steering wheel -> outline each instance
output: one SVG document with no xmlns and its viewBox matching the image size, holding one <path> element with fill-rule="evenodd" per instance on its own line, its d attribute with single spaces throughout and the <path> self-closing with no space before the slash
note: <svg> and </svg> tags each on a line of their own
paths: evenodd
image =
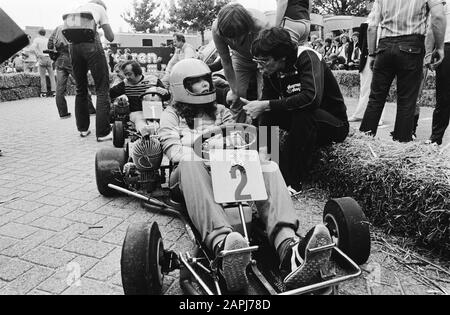
<svg viewBox="0 0 450 315">
<path fill-rule="evenodd" d="M 148 95 L 159 96 L 160 100 L 158 101 L 164 102 L 162 101 L 164 96 L 164 95 L 160 93 L 156 92 L 146 92 L 141 95 L 140 96 L 140 100 L 143 101 L 144 97 Z"/>
<path fill-rule="evenodd" d="M 230 124 L 215 127 L 211 129 L 206 130 L 194 141 L 193 146 L 194 151 L 196 155 L 205 160 L 209 160 L 209 150 L 205 150 L 205 142 L 214 137 L 220 135 L 222 135 L 223 149 L 246 150 L 250 149 L 252 146 L 257 144 L 257 139 L 258 131 L 256 127 L 251 125 L 245 124 Z M 231 143 L 232 147 L 227 144 L 227 139 L 233 139 L 230 137 L 237 137 L 240 136 L 241 140 L 244 140 L 244 144 Z"/>
</svg>

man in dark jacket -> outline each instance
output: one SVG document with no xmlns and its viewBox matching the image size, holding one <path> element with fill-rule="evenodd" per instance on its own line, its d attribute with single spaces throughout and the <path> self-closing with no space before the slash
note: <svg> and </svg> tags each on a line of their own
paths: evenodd
<svg viewBox="0 0 450 315">
<path fill-rule="evenodd" d="M 281 154 L 280 167 L 288 185 L 295 190 L 299 190 L 301 186 L 300 182 L 306 179 L 311 162 L 313 150 L 316 146 L 330 145 L 334 142 L 344 142 L 349 132 L 349 127 L 345 103 L 338 84 L 333 74 L 325 62 L 318 53 L 310 49 L 302 48 L 299 54 L 297 49 L 289 39 L 289 34 L 286 30 L 279 28 L 272 28 L 261 32 L 252 46 L 252 53 L 259 69 L 263 72 L 264 80 L 263 101 L 256 101 L 248 103 L 244 108 L 253 119 L 259 119 L 261 126 L 277 126 L 289 132 L 285 154 Z"/>
</svg>

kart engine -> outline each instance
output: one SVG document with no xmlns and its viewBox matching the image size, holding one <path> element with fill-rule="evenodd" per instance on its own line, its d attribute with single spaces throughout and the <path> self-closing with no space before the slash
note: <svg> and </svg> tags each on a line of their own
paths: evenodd
<svg viewBox="0 0 450 315">
<path fill-rule="evenodd" d="M 133 161 L 135 172 L 138 177 L 137 184 L 139 184 L 139 188 L 149 192 L 153 192 L 161 181 L 159 170 L 160 169 L 163 157 L 162 147 L 159 141 L 156 137 L 149 137 L 147 136 L 136 141 L 131 148 L 130 155 Z"/>
</svg>

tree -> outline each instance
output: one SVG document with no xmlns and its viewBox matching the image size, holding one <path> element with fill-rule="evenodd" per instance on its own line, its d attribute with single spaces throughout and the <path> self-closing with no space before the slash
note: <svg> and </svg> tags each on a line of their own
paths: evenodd
<svg viewBox="0 0 450 315">
<path fill-rule="evenodd" d="M 362 16 L 366 16 L 371 12 L 368 8 L 368 3 L 373 2 L 369 0 L 314 0 L 313 13 L 324 14 L 341 15 Z"/>
<path fill-rule="evenodd" d="M 181 0 L 178 6 L 174 3 L 170 10 L 170 18 L 169 23 L 181 30 L 191 30 L 201 32 L 203 45 L 205 41 L 204 34 L 206 30 L 211 27 L 221 8 L 230 2 L 230 0 Z"/>
<path fill-rule="evenodd" d="M 121 15 L 126 22 L 131 25 L 134 31 L 138 32 L 153 33 L 160 23 L 160 18 L 159 20 L 160 12 L 158 15 L 156 12 L 159 6 L 154 0 L 133 0 L 133 5 L 132 12 L 128 11 Z"/>
</svg>

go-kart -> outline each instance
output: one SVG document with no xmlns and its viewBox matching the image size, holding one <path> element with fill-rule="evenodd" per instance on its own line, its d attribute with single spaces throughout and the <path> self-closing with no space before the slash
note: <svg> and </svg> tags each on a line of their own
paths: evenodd
<svg viewBox="0 0 450 315">
<path fill-rule="evenodd" d="M 115 148 L 123 148 L 125 144 L 125 140 L 130 137 L 132 142 L 133 142 L 142 137 L 142 136 L 130 120 L 130 106 L 126 97 L 119 97 L 114 101 L 111 112 L 111 121 L 113 125 L 113 143 Z M 163 96 L 156 92 L 146 92 L 140 96 L 142 103 L 144 120 L 145 118 L 149 124 L 158 123 L 164 108 Z"/>
<path fill-rule="evenodd" d="M 105 149 L 98 154 L 96 162 L 97 180 L 101 194 L 107 185 L 107 191 L 126 194 L 142 201 L 144 207 L 152 211 L 177 217 L 183 222 L 188 235 L 196 246 L 194 252 L 178 253 L 164 249 L 163 239 L 157 223 L 152 222 L 131 225 L 128 229 L 123 245 L 121 261 L 121 272 L 124 291 L 126 295 L 161 295 L 165 275 L 180 269 L 180 287 L 186 295 L 217 295 L 228 294 L 219 266 L 220 258 L 245 252 L 252 255 L 251 263 L 247 269 L 249 284 L 248 290 L 242 294 L 255 295 L 265 295 L 336 294 L 340 283 L 361 276 L 361 270 L 358 265 L 366 263 L 370 254 L 370 237 L 369 226 L 364 214 L 357 202 L 350 198 L 334 199 L 327 203 L 324 210 L 323 221 L 330 231 L 334 243 L 325 247 L 312 249 L 311 252 L 332 250 L 333 254 L 329 264 L 323 267 L 315 283 L 292 290 L 287 290 L 279 270 L 279 260 L 274 248 L 269 243 L 264 227 L 253 210 L 253 202 L 267 199 L 258 152 L 251 149 L 256 142 L 256 127 L 240 124 L 230 126 L 223 126 L 206 132 L 194 142 L 195 153 L 207 161 L 211 171 L 215 201 L 222 205 L 231 225 L 247 239 L 251 245 L 247 248 L 231 251 L 222 251 L 216 258 L 204 245 L 199 234 L 191 223 L 183 199 L 182 193 L 177 189 L 163 188 L 164 194 L 146 196 L 129 185 L 122 170 L 128 158 L 124 149 Z M 209 146 L 204 144 L 206 140 L 221 134 L 223 139 L 237 138 L 244 139 L 245 144 L 235 145 L 231 151 L 229 141 L 225 141 L 222 149 L 203 150 Z M 177 177 L 177 170 L 170 166 L 169 181 Z"/>
</svg>

